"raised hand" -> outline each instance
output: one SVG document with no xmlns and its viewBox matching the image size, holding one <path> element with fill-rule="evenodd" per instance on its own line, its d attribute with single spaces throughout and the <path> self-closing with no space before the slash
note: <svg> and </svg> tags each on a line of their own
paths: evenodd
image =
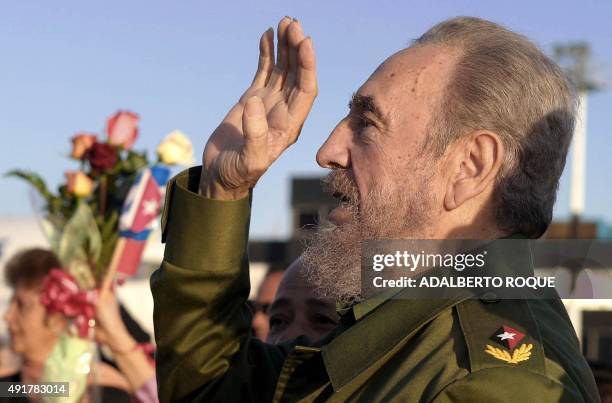
<svg viewBox="0 0 612 403">
<path fill-rule="evenodd" d="M 101 292 L 96 308 L 96 326 L 95 337 L 97 342 L 101 344 L 107 345 L 114 351 L 119 351 L 132 348 L 136 343 L 125 326 L 121 318 L 120 309 L 115 295 L 112 290 Z"/>
<path fill-rule="evenodd" d="M 286 16 L 279 22 L 277 31 L 278 41 L 278 53 L 275 63 L 274 56 L 274 34 L 271 27 L 261 36 L 258 68 L 252 83 L 211 136 L 204 150 L 202 176 L 200 182 L 200 193 L 212 199 L 231 200 L 245 197 L 258 180 L 274 161 L 292 144 L 296 142 L 302 127 L 317 94 L 315 55 L 311 38 L 305 37 L 299 22 Z"/>
</svg>

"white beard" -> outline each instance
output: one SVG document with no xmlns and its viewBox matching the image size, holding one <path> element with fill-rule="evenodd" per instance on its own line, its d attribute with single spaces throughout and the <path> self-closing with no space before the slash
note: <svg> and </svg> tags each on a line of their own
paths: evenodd
<svg viewBox="0 0 612 403">
<path fill-rule="evenodd" d="M 333 300 L 343 303 L 353 304 L 362 300 L 361 285 L 361 246 L 363 240 L 374 239 L 423 238 L 424 232 L 431 220 L 432 195 L 429 190 L 429 177 L 423 176 L 416 186 L 411 186 L 400 181 L 391 189 L 381 189 L 371 192 L 366 199 L 366 203 L 360 208 L 357 188 L 346 172 L 338 170 L 330 173 L 326 179 L 327 191 L 332 194 L 336 192 L 349 196 L 349 202 L 342 204 L 343 208 L 347 209 L 352 218 L 349 223 L 338 225 L 327 223 L 320 226 L 308 241 L 301 258 L 306 279 L 319 297 Z"/>
</svg>

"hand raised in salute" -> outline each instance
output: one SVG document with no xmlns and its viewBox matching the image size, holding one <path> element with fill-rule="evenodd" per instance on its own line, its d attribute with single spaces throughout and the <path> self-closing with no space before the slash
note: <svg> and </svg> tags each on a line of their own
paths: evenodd
<svg viewBox="0 0 612 403">
<path fill-rule="evenodd" d="M 274 47 L 274 34 L 271 27 L 261 36 L 258 68 L 252 83 L 239 100 L 212 134 L 207 143 L 203 155 L 203 165 L 199 193 L 210 198 L 222 200 L 235 200 L 245 197 L 263 174 L 278 157 L 291 145 L 296 142 L 302 127 L 317 94 L 315 55 L 311 38 L 305 37 L 300 23 L 296 20 L 286 17 L 279 22 L 277 32 L 277 56 L 275 62 Z"/>
</svg>

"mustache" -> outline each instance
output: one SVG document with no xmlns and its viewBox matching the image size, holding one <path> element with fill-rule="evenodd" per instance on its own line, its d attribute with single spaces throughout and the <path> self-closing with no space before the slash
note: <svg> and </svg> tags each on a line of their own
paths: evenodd
<svg viewBox="0 0 612 403">
<path fill-rule="evenodd" d="M 341 169 L 334 169 L 322 179 L 322 183 L 323 191 L 341 200 L 345 203 L 355 205 L 359 204 L 359 191 L 351 174 L 347 170 Z"/>
</svg>

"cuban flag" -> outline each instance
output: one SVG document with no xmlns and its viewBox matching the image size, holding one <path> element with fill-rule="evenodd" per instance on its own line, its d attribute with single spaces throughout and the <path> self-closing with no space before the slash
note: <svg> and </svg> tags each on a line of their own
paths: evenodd
<svg viewBox="0 0 612 403">
<path fill-rule="evenodd" d="M 129 277 L 135 274 L 139 265 L 148 237 L 154 227 L 159 214 L 166 184 L 169 178 L 170 172 L 168 168 L 158 165 L 142 170 L 137 176 L 124 203 L 119 220 L 119 239 L 113 260 L 117 266 L 116 271 L 123 278 Z"/>
</svg>

